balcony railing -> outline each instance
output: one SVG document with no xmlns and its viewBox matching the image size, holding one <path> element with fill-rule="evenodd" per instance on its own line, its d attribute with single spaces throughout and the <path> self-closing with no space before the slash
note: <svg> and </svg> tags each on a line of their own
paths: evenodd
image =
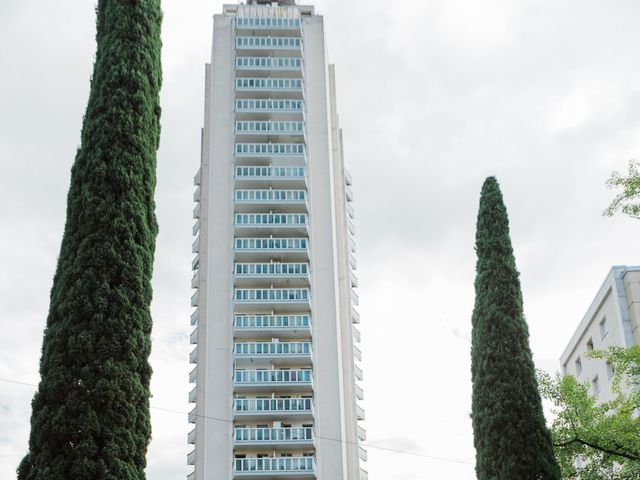
<svg viewBox="0 0 640 480">
<path fill-rule="evenodd" d="M 275 190 L 269 189 L 258 189 L 246 190 L 242 190 L 236 190 L 234 196 L 234 201 L 237 203 L 247 203 L 266 202 L 270 203 L 275 202 L 306 202 L 306 190 L 282 189 Z"/>
<path fill-rule="evenodd" d="M 234 318 L 234 325 L 236 329 L 259 329 L 263 328 L 267 329 L 272 328 L 287 328 L 298 329 L 309 328 L 310 324 L 310 315 L 236 315 Z"/>
<path fill-rule="evenodd" d="M 304 156 L 305 152 L 305 148 L 304 144 L 298 143 L 237 143 L 235 146 L 235 153 L 236 157 L 261 157 L 284 156 Z"/>
<path fill-rule="evenodd" d="M 235 83 L 236 90 L 247 91 L 288 91 L 301 92 L 303 88 L 303 81 L 299 78 L 249 78 L 243 77 L 241 78 L 236 78 Z"/>
<path fill-rule="evenodd" d="M 303 443 L 305 444 L 313 442 L 313 429 L 309 427 L 287 427 L 283 428 L 234 428 L 234 443 L 238 444 L 283 443 Z"/>
<path fill-rule="evenodd" d="M 267 399 L 235 399 L 234 404 L 234 412 L 237 414 L 284 414 L 311 413 L 313 409 L 313 402 L 311 398 L 271 398 Z"/>
<path fill-rule="evenodd" d="M 271 288 L 269 289 L 235 289 L 234 298 L 237 303 L 274 303 L 307 303 L 310 297 L 310 293 L 308 288 Z"/>
<path fill-rule="evenodd" d="M 309 263 L 236 263 L 234 267 L 234 275 L 238 276 L 259 277 L 276 277 L 280 276 L 287 277 L 295 277 L 308 276 L 309 272 Z"/>
<path fill-rule="evenodd" d="M 304 101 L 295 99 L 236 99 L 235 107 L 237 112 L 262 113 L 303 113 L 304 109 Z"/>
<path fill-rule="evenodd" d="M 301 38 L 297 37 L 281 37 L 259 36 L 236 36 L 236 48 L 240 49 L 263 50 L 297 50 L 301 48 L 302 44 Z"/>
<path fill-rule="evenodd" d="M 260 228 L 287 227 L 306 227 L 307 223 L 307 214 L 277 214 L 271 213 L 265 214 L 257 213 L 255 214 L 235 214 L 234 222 L 236 226 Z"/>
<path fill-rule="evenodd" d="M 312 380 L 312 374 L 311 370 L 236 370 L 234 380 L 236 384 L 245 385 L 264 385 L 285 384 L 289 385 L 310 384 Z"/>
<path fill-rule="evenodd" d="M 238 252 L 250 251 L 252 252 L 258 251 L 305 252 L 308 248 L 308 240 L 305 238 L 236 238 L 234 241 L 234 249 Z"/>
<path fill-rule="evenodd" d="M 236 57 L 235 67 L 239 70 L 269 70 L 292 71 L 298 71 L 302 70 L 303 63 L 301 58 L 297 57 Z"/>
<path fill-rule="evenodd" d="M 267 135 L 304 135 L 304 122 L 300 121 L 237 121 L 235 124 L 235 128 L 236 134 Z"/>
<path fill-rule="evenodd" d="M 276 167 L 272 166 L 268 167 L 256 166 L 237 166 L 235 169 L 235 177 L 244 179 L 273 180 L 281 179 L 285 180 L 294 179 L 305 179 L 305 167 Z"/>
<path fill-rule="evenodd" d="M 306 356 L 311 354 L 311 342 L 242 342 L 234 344 L 234 355 L 247 357 L 264 356 Z"/>
<path fill-rule="evenodd" d="M 254 475 L 260 473 L 268 474 L 277 475 L 289 473 L 294 474 L 307 473 L 312 473 L 315 469 L 314 457 L 264 457 L 262 458 L 238 458 L 234 460 L 234 474 L 243 474 Z"/>
<path fill-rule="evenodd" d="M 236 20 L 236 28 L 247 29 L 266 29 L 281 30 L 300 30 L 300 19 L 296 18 L 263 17 L 238 17 Z"/>
</svg>

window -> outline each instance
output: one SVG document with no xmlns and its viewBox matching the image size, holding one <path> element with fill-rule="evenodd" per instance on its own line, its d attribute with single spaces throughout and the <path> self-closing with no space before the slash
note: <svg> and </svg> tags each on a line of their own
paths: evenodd
<svg viewBox="0 0 640 480">
<path fill-rule="evenodd" d="M 582 372 L 582 365 L 580 357 L 578 357 L 575 362 L 576 375 L 579 376 Z"/>
<path fill-rule="evenodd" d="M 608 327 L 606 317 L 603 317 L 603 318 L 600 323 L 600 330 L 601 338 L 604 339 L 608 333 Z"/>
<path fill-rule="evenodd" d="M 599 380 L 597 376 L 595 377 L 594 377 L 592 381 L 593 392 L 596 396 L 597 395 L 600 393 L 600 389 Z"/>
<path fill-rule="evenodd" d="M 586 345 L 587 349 L 587 351 L 592 351 L 594 350 L 594 346 L 592 338 L 589 338 Z"/>
<path fill-rule="evenodd" d="M 606 363 L 606 367 L 607 371 L 608 379 L 611 379 L 615 372 L 614 366 L 608 361 Z"/>
</svg>

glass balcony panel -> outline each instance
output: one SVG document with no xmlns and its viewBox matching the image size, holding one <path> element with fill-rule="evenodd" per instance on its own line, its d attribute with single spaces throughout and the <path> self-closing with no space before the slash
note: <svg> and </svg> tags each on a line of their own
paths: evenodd
<svg viewBox="0 0 640 480">
<path fill-rule="evenodd" d="M 269 135 L 304 135 L 304 121 L 288 121 L 235 121 L 235 130 L 236 134 Z"/>
<path fill-rule="evenodd" d="M 237 112 L 264 113 L 302 113 L 304 110 L 304 101 L 295 99 L 236 99 L 235 108 Z"/>
<path fill-rule="evenodd" d="M 240 49 L 279 50 L 289 50 L 300 49 L 302 46 L 302 39 L 299 37 L 275 37 L 253 36 L 236 36 L 236 48 Z"/>
<path fill-rule="evenodd" d="M 301 58 L 297 57 L 236 57 L 235 65 L 237 70 L 273 70 L 296 71 L 301 71 L 303 66 L 303 62 Z"/>
<path fill-rule="evenodd" d="M 254 29 L 261 30 L 259 29 L 284 30 L 300 30 L 300 19 L 296 18 L 263 17 L 238 17 L 235 21 L 236 28 L 241 29 Z"/>
</svg>

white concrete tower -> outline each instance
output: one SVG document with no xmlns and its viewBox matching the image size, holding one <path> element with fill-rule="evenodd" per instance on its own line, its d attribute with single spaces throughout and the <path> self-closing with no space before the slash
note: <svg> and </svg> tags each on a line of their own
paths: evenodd
<svg viewBox="0 0 640 480">
<path fill-rule="evenodd" d="M 367 458 L 361 444 L 366 435 L 358 423 L 365 415 L 358 402 L 362 400 L 360 360 L 357 306 L 351 178 L 344 166 L 341 135 L 336 111 L 334 69 L 327 62 L 322 15 L 316 15 L 312 6 L 296 5 L 293 0 L 267 1 L 251 0 L 245 5 L 225 5 L 222 14 L 215 15 L 211 64 L 206 65 L 205 106 L 201 167 L 196 176 L 193 278 L 192 352 L 190 382 L 195 385 L 188 398 L 195 406 L 188 419 L 194 426 L 187 439 L 194 447 L 187 462 L 195 467 L 188 480 L 280 479 L 360 480 L 368 477 L 359 464 Z"/>
</svg>

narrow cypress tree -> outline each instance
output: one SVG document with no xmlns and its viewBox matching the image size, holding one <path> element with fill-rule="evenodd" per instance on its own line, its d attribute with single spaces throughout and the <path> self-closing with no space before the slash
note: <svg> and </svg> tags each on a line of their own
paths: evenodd
<svg viewBox="0 0 640 480">
<path fill-rule="evenodd" d="M 472 415 L 476 453 L 476 472 L 478 480 L 555 480 L 561 477 L 554 455 L 550 434 L 546 427 L 529 343 L 528 328 L 524 318 L 521 290 L 509 233 L 508 218 L 498 183 L 494 177 L 488 177 L 484 183 L 481 194 L 477 223 L 476 244 L 477 259 L 475 287 L 476 296 L 472 320 L 473 327 L 471 348 L 473 393 L 472 400 Z"/>
<path fill-rule="evenodd" d="M 161 82 L 160 0 L 99 0 L 97 6 L 97 49 L 88 105 L 84 119 L 80 145 L 73 165 L 67 203 L 67 218 L 52 289 L 40 365 L 41 380 L 32 403 L 31 431 L 28 452 L 18 468 L 19 480 L 139 480 L 145 478 L 146 452 L 150 438 L 149 387 L 151 372 L 149 363 L 151 326 L 150 305 L 152 296 L 151 277 L 157 227 L 154 210 L 156 153 L 159 143 L 159 93 Z"/>
</svg>

